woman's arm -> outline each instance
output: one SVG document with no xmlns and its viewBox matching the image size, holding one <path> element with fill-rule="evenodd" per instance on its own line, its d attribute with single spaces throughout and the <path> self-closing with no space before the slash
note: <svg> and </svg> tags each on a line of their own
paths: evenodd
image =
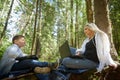
<svg viewBox="0 0 120 80">
<path fill-rule="evenodd" d="M 84 40 L 82 45 L 81 48 L 76 50 L 76 55 L 79 55 L 84 54 L 85 50 L 85 46 L 88 41 L 89 41 L 88 38 Z"/>
</svg>

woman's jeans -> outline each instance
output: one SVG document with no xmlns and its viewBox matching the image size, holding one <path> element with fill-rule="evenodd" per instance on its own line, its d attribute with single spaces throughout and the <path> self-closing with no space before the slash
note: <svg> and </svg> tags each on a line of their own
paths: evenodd
<svg viewBox="0 0 120 80">
<path fill-rule="evenodd" d="M 62 64 L 67 67 L 69 68 L 78 69 L 92 69 L 97 68 L 98 64 L 92 61 L 85 58 L 79 59 L 78 59 L 67 57 L 68 58 L 64 58 Z"/>
<path fill-rule="evenodd" d="M 67 67 L 69 68 L 78 69 L 90 69 L 97 68 L 98 64 L 92 61 L 85 58 L 77 59 L 79 58 L 73 58 L 67 57 L 63 59 L 62 64 Z M 71 50 L 72 55 L 75 55 L 76 51 L 76 48 L 70 47 L 70 52 Z"/>
</svg>

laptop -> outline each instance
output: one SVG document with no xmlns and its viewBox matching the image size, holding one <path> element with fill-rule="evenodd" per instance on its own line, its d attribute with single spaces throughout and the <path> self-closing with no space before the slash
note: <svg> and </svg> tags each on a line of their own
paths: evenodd
<svg viewBox="0 0 120 80">
<path fill-rule="evenodd" d="M 81 56 L 77 56 L 75 55 L 76 51 L 76 48 L 70 47 L 67 40 L 59 47 L 59 49 L 60 55 L 62 59 L 66 57 L 77 58 L 84 58 Z"/>
</svg>

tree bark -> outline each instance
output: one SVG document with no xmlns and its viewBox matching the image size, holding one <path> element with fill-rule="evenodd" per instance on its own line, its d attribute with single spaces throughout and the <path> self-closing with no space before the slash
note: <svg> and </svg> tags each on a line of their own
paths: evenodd
<svg viewBox="0 0 120 80">
<path fill-rule="evenodd" d="M 71 9 L 70 7 L 71 11 L 71 17 L 70 30 L 70 42 L 73 47 L 74 47 L 74 38 L 73 33 L 74 35 L 73 30 L 73 0 L 70 0 L 71 6 L 70 4 Z"/>
<path fill-rule="evenodd" d="M 3 37 L 4 37 L 6 29 L 7 29 L 8 21 L 10 17 L 11 11 L 12 13 L 12 9 L 14 2 L 14 0 L 12 0 L 9 11 L 8 10 L 8 14 L 6 20 L 5 25 L 0 37 L 0 45 Z"/>
<path fill-rule="evenodd" d="M 68 16 L 69 12 L 68 14 L 68 8 L 66 8 L 65 15 L 65 23 L 66 21 L 65 26 L 65 39 L 68 40 L 69 38 L 69 28 L 68 25 L 69 27 L 68 20 Z M 66 3 L 68 3 L 68 0 L 66 0 Z M 66 4 L 67 6 L 69 5 L 67 4 Z"/>
<path fill-rule="evenodd" d="M 79 41 L 78 37 L 79 33 L 77 32 L 79 31 L 78 28 L 79 30 L 78 25 L 79 27 L 78 22 L 78 8 L 79 4 L 78 6 L 78 1 L 76 1 L 76 12 L 75 16 L 76 14 L 75 20 L 76 24 L 75 22 L 75 47 L 79 48 L 78 47 Z"/>
<path fill-rule="evenodd" d="M 111 44 L 111 54 L 114 59 L 117 59 L 117 55 L 118 56 L 115 48 L 114 45 L 112 37 L 112 33 L 111 22 L 109 16 L 108 2 L 108 0 L 94 0 L 94 4 L 95 18 L 95 22 L 99 28 L 108 34 Z"/>
<path fill-rule="evenodd" d="M 31 54 L 34 54 L 34 52 L 36 44 L 36 30 L 37 22 L 38 10 L 38 4 L 39 0 L 37 0 L 36 3 L 36 12 L 35 17 L 34 28 L 33 39 L 32 43 Z"/>
<path fill-rule="evenodd" d="M 88 22 L 94 22 L 93 15 L 93 9 L 92 0 L 86 0 L 86 8 L 87 18 Z"/>
<path fill-rule="evenodd" d="M 41 39 L 40 33 L 41 35 L 41 30 L 42 24 L 41 26 L 42 21 L 41 17 L 42 11 L 41 12 L 42 6 L 42 0 L 40 1 L 39 2 L 40 6 L 39 4 L 39 16 L 37 29 L 37 33 L 36 36 L 37 34 L 36 39 L 36 46 L 35 53 L 38 57 L 42 56 L 40 55 L 41 49 L 41 44 L 40 37 Z"/>
</svg>

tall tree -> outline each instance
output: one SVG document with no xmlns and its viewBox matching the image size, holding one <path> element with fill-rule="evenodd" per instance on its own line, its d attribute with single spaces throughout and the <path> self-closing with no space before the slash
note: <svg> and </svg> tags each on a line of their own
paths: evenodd
<svg viewBox="0 0 120 80">
<path fill-rule="evenodd" d="M 68 24 L 69 19 L 67 18 L 69 17 L 68 14 L 69 14 L 68 10 L 69 12 L 68 7 L 66 7 L 65 16 L 64 14 L 65 18 L 65 22 L 66 20 L 65 27 L 65 37 L 67 41 L 68 37 L 69 35 L 70 37 L 69 32 L 69 22 Z M 64 1 L 66 2 L 66 6 L 68 6 L 68 0 Z"/>
<path fill-rule="evenodd" d="M 73 29 L 74 31 L 73 26 L 73 11 L 74 13 L 73 6 L 73 0 L 70 0 L 70 5 L 71 15 L 69 16 L 71 16 L 70 29 L 70 42 L 73 47 L 74 45 L 74 35 L 73 37 L 74 32 Z"/>
<path fill-rule="evenodd" d="M 94 19 L 93 12 L 93 5 L 92 1 L 94 0 L 86 0 L 86 8 L 87 18 L 88 22 L 94 22 L 94 20 L 93 17 Z"/>
<path fill-rule="evenodd" d="M 109 17 L 109 13 L 108 4 L 109 4 L 108 0 L 94 0 L 94 4 L 95 18 L 95 22 L 99 27 L 101 29 L 108 34 L 109 38 L 110 38 L 111 46 L 111 53 L 113 56 L 113 57 L 117 59 L 116 57 L 118 56 L 113 43 L 112 34 L 111 22 Z"/>
<path fill-rule="evenodd" d="M 79 5 L 77 0 L 76 1 L 76 9 L 75 16 L 76 14 L 75 21 L 75 47 L 79 47 L 78 46 L 79 39 L 77 38 L 79 33 L 77 32 L 79 31 L 78 28 L 79 30 L 78 25 L 79 27 L 78 22 L 78 7 Z"/>
<path fill-rule="evenodd" d="M 39 4 L 41 5 L 38 6 L 39 10 L 38 23 L 37 29 L 36 40 L 36 45 L 35 54 L 38 56 L 40 56 L 41 48 L 41 42 L 40 39 L 41 41 L 40 37 L 41 39 L 40 33 L 41 35 L 41 30 L 42 24 L 41 26 L 42 21 L 41 17 L 42 11 L 42 0 L 41 1 L 39 0 Z"/>
<path fill-rule="evenodd" d="M 12 0 L 11 3 L 10 8 L 8 12 L 6 20 L 5 25 L 0 37 L 0 44 L 1 42 L 1 41 L 5 34 L 6 28 L 7 30 L 8 20 L 9 20 L 12 9 L 14 2 L 14 0 Z"/>
<path fill-rule="evenodd" d="M 38 6 L 39 0 L 36 0 L 36 6 L 35 17 L 34 28 L 33 39 L 32 43 L 31 54 L 34 54 L 34 52 L 36 44 L 36 33 L 37 29 L 36 31 L 37 27 L 37 23 L 38 11 Z"/>
<path fill-rule="evenodd" d="M 113 30 L 112 29 L 113 33 L 113 38 L 116 50 L 118 54 L 119 56 L 120 54 L 120 31 L 119 33 L 120 29 L 120 26 L 119 28 L 120 24 L 120 9 L 119 11 L 120 7 L 120 4 L 119 6 L 120 0 L 110 0 L 110 4 L 109 8 L 110 12 L 110 17 L 112 22 L 112 26 Z"/>
</svg>

